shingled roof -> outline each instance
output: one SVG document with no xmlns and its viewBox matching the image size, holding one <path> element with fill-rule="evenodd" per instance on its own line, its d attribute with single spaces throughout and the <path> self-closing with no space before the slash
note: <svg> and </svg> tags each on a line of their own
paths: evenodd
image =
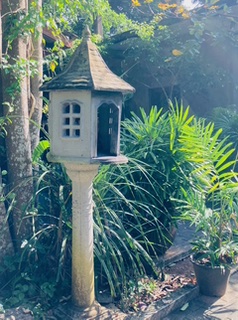
<svg viewBox="0 0 238 320">
<path fill-rule="evenodd" d="M 112 72 L 107 66 L 100 54 L 95 44 L 91 42 L 91 34 L 88 26 L 84 31 L 84 35 L 81 43 L 75 52 L 70 62 L 64 71 L 50 81 L 41 86 L 40 90 L 46 91 L 59 90 L 64 90 L 87 89 L 99 91 L 110 91 L 126 93 L 131 93 L 135 91 L 133 87 Z"/>
</svg>

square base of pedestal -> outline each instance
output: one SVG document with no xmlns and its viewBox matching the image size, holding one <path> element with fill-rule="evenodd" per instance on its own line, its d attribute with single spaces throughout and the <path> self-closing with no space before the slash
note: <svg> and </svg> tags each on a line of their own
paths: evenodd
<svg viewBox="0 0 238 320">
<path fill-rule="evenodd" d="M 68 303 L 64 305 L 61 305 L 58 309 L 54 311 L 54 316 L 55 316 L 60 320 L 110 320 L 114 319 L 121 320 L 126 320 L 127 315 L 123 313 L 119 310 L 109 309 L 100 305 L 99 303 L 95 302 L 91 307 L 83 309 L 76 306 L 71 303 Z"/>
</svg>

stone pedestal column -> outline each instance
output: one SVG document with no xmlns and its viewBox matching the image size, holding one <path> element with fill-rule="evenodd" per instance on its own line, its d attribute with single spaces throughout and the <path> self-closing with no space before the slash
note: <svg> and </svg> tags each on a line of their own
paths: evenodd
<svg viewBox="0 0 238 320">
<path fill-rule="evenodd" d="M 75 306 L 84 309 L 92 307 L 95 302 L 94 279 L 93 238 L 93 227 L 92 204 L 92 182 L 98 171 L 99 165 L 69 163 L 65 163 L 68 175 L 72 181 L 73 203 L 72 232 L 72 301 Z"/>
</svg>

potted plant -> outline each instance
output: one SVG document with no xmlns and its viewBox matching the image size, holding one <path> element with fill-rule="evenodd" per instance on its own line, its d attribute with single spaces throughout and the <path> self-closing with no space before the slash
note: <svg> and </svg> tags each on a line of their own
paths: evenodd
<svg viewBox="0 0 238 320">
<path fill-rule="evenodd" d="M 237 204 L 238 188 L 238 173 L 233 171 L 236 161 L 232 156 L 235 151 L 232 147 L 232 143 L 227 143 L 227 139 L 220 139 L 222 130 L 215 131 L 212 123 L 206 124 L 205 120 L 194 120 L 193 126 L 186 128 L 180 138 L 180 151 L 182 151 L 190 162 L 193 168 L 189 177 L 190 187 L 182 190 L 184 198 L 179 200 L 179 207 L 182 212 L 182 219 L 188 220 L 196 226 L 196 235 L 192 242 L 192 260 L 198 285 L 201 293 L 210 296 L 221 296 L 225 294 L 227 284 L 232 266 L 236 263 L 238 251 L 238 208 Z"/>
</svg>

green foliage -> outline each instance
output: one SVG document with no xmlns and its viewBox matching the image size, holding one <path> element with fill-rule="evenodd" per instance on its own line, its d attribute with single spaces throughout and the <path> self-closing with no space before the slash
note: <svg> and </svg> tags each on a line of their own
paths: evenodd
<svg viewBox="0 0 238 320">
<path fill-rule="evenodd" d="M 39 160 L 42 156 L 44 153 L 48 151 L 50 147 L 50 143 L 49 140 L 41 140 L 38 144 L 36 148 L 35 148 L 33 152 L 32 159 L 33 164 L 37 164 Z"/>
<path fill-rule="evenodd" d="M 125 153 L 128 155 L 134 154 L 139 159 L 152 167 L 151 175 L 158 191 L 156 207 L 168 215 L 170 210 L 174 215 L 174 209 L 170 199 L 173 196 L 179 191 L 179 186 L 186 185 L 186 176 L 190 169 L 189 163 L 185 161 L 183 154 L 177 151 L 178 140 L 184 127 L 189 125 L 193 119 L 189 114 L 189 109 L 184 110 L 182 105 L 180 109 L 177 103 L 175 108 L 171 105 L 170 111 L 163 113 L 161 108 L 158 112 L 156 107 L 151 109 L 149 116 L 146 116 L 145 112 L 141 109 L 142 119 L 134 114 L 132 120 L 125 120 L 124 125 L 125 131 L 124 136 Z M 168 211 L 165 211 L 168 204 Z M 146 187 L 149 192 L 152 191 Z"/>
<path fill-rule="evenodd" d="M 59 25 L 62 30 L 68 30 L 73 31 L 81 37 L 83 28 L 87 24 L 92 28 L 96 18 L 101 16 L 105 35 L 107 36 L 110 32 L 113 28 L 117 34 L 118 33 L 136 28 L 135 29 L 142 33 L 139 29 L 139 25 L 138 25 L 124 14 L 114 11 L 107 0 L 98 0 L 82 1 L 76 0 L 72 1 L 66 0 L 60 0 L 56 1 L 48 0 L 44 2 L 44 14 L 47 21 L 48 27 L 53 28 L 53 30 L 59 30 Z"/>
<path fill-rule="evenodd" d="M 216 128 L 221 128 L 223 129 L 222 134 L 221 132 L 222 137 L 227 137 L 228 141 L 233 143 L 236 149 L 236 154 L 238 150 L 238 144 L 237 146 L 238 140 L 238 114 L 236 106 L 234 105 L 235 106 L 220 107 L 214 108 L 209 116 L 209 117 L 214 123 Z"/>
<path fill-rule="evenodd" d="M 119 303 L 119 305 L 120 309 L 127 312 L 128 310 L 130 311 L 137 312 L 142 309 L 141 308 L 141 302 L 145 303 L 149 302 L 151 297 L 153 297 L 153 296 L 158 284 L 155 279 L 146 277 L 142 278 L 137 281 L 129 280 L 129 281 L 126 288 L 125 287 L 126 292 L 123 295 Z"/>
<path fill-rule="evenodd" d="M 94 209 L 95 229 L 95 245 L 96 267 L 103 272 L 97 280 L 105 283 L 105 277 L 111 288 L 111 294 L 114 295 L 124 287 L 128 281 L 127 274 L 136 279 L 150 270 L 156 271 L 152 257 L 162 255 L 172 242 L 175 220 L 177 213 L 170 197 L 176 197 L 180 193 L 180 187 L 188 184 L 186 177 L 190 172 L 189 161 L 185 162 L 182 153 L 176 152 L 176 146 L 183 127 L 188 125 L 194 118 L 189 116 L 189 111 L 177 106 L 169 112 L 158 111 L 156 107 L 152 108 L 148 116 L 142 108 L 140 118 L 134 114 L 131 120 L 127 119 L 123 123 L 122 142 L 123 152 L 128 156 L 128 164 L 117 166 L 103 166 L 94 181 L 94 200 L 96 205 Z"/>
<path fill-rule="evenodd" d="M 232 52 L 236 53 L 237 34 L 234 29 L 228 27 L 230 19 L 234 19 L 233 6 L 228 6 L 222 1 L 214 2 L 210 1 L 195 3 L 193 8 L 188 9 L 186 2 L 149 1 L 134 0 L 130 1 L 122 0 L 119 5 L 117 1 L 109 0 L 113 8 L 118 12 L 122 12 L 138 23 L 145 23 L 155 30 L 147 42 L 134 38 L 121 42 L 123 61 L 122 74 L 127 74 L 129 79 L 153 88 L 158 87 L 163 89 L 164 99 L 168 100 L 177 95 L 177 98 L 184 97 L 192 107 L 196 106 L 198 112 L 202 109 L 195 103 L 200 97 L 207 96 L 217 87 L 217 92 L 224 91 L 224 86 L 229 85 L 236 90 L 237 84 L 226 63 L 221 63 L 221 60 L 226 61 L 226 53 L 223 47 L 229 47 Z M 178 97 L 175 84 L 179 85 L 180 92 Z M 143 73 L 144 80 L 136 80 Z M 164 106 L 164 103 L 160 105 L 158 96 L 158 106 Z M 238 23 L 233 21 L 234 25 Z"/>
<path fill-rule="evenodd" d="M 139 186 L 133 178 L 128 177 L 141 169 L 146 176 L 146 168 L 142 168 L 144 164 L 135 161 L 131 161 L 129 166 L 125 165 L 118 167 L 103 167 L 96 178 L 94 186 L 94 200 L 96 205 L 94 209 L 94 218 L 95 224 L 94 229 L 96 262 L 95 262 L 98 286 L 107 283 L 109 284 L 111 293 L 114 297 L 121 293 L 122 288 L 127 284 L 129 272 L 132 278 L 136 279 L 140 276 L 146 273 L 146 265 L 150 267 L 156 273 L 155 265 L 147 249 L 157 244 L 148 241 L 146 232 L 143 227 L 151 225 L 151 230 L 147 229 L 148 234 L 154 228 L 159 234 L 161 230 L 161 224 L 155 214 L 153 209 L 155 209 L 153 204 L 148 206 L 148 202 L 145 197 L 150 195 L 143 186 Z M 125 191 L 128 190 L 135 190 L 136 194 L 130 199 Z M 133 234 L 133 230 L 140 232 L 140 239 Z M 150 178 L 145 176 L 146 180 Z"/>
<path fill-rule="evenodd" d="M 9 117 L 7 116 L 2 116 L 4 117 L 0 117 L 0 137 L 4 137 L 7 133 L 6 128 L 5 128 L 7 124 L 11 123 L 11 121 Z"/>
<path fill-rule="evenodd" d="M 19 36 L 25 38 L 33 34 L 37 37 L 44 23 L 44 19 L 42 10 L 38 7 L 37 3 L 32 1 L 29 5 L 28 11 L 22 9 L 14 11 L 11 11 L 11 7 L 9 4 L 9 11 L 6 15 L 6 25 L 8 32 L 4 34 L 4 38 L 8 41 L 8 45 L 11 49 L 12 42 Z"/>
<path fill-rule="evenodd" d="M 11 122 L 10 118 L 7 116 L 5 116 L 1 117 L 0 115 L 0 168 L 4 169 L 3 168 L 3 166 L 6 154 L 5 146 L 2 142 L 4 139 L 7 133 L 6 128 L 7 124 L 10 124 Z M 0 175 L 4 175 L 3 171 Z M 2 190 L 0 188 L 0 195 Z M 1 202 L 1 198 L 0 200 Z"/>
<path fill-rule="evenodd" d="M 185 129 L 180 139 L 181 147 L 185 156 L 190 162 L 193 167 L 190 177 L 191 181 L 191 188 L 187 190 L 183 189 L 183 195 L 186 200 L 180 202 L 184 204 L 178 208 L 183 211 L 183 218 L 188 220 L 195 224 L 198 232 L 201 232 L 193 242 L 193 249 L 198 259 L 207 262 L 213 267 L 223 265 L 229 265 L 233 262 L 235 263 L 238 250 L 238 241 L 237 224 L 238 220 L 237 213 L 238 173 L 233 171 L 237 160 L 232 159 L 235 150 L 231 143 L 227 143 L 227 138 L 220 139 L 222 130 L 215 131 L 213 122 L 206 124 L 205 120 L 194 121 L 193 126 Z"/>
<path fill-rule="evenodd" d="M 25 219 L 31 219 L 33 234 L 31 238 L 24 241 L 21 246 L 22 251 L 12 256 L 5 259 L 4 265 L 1 266 L 1 273 L 7 273 L 9 281 L 3 291 L 5 299 L 4 306 L 7 308 L 22 305 L 32 310 L 35 319 L 42 319 L 41 316 L 64 296 L 70 294 L 70 278 L 71 270 L 70 263 L 71 219 L 71 185 L 64 169 L 59 165 L 51 165 L 38 159 L 38 171 L 35 172 L 34 181 L 34 185 L 35 189 L 31 200 L 22 213 Z M 11 215 L 11 203 L 15 201 L 13 191 L 6 195 L 5 201 L 9 203 L 7 215 Z M 44 145 L 47 149 L 47 144 L 40 143 L 42 150 Z M 35 154 L 35 157 L 40 154 L 40 148 Z"/>
<path fill-rule="evenodd" d="M 38 278 L 31 273 L 31 267 L 27 268 L 25 265 L 25 268 L 20 267 L 22 262 L 19 253 L 14 256 L 5 258 L 0 271 L 1 273 L 7 271 L 7 281 L 4 286 L 2 282 L 1 289 L 2 294 L 1 298 L 4 303 L 4 309 L 6 309 L 21 306 L 32 311 L 34 315 L 34 319 L 42 319 L 45 310 L 49 309 L 49 304 L 50 296 L 45 295 L 41 287 L 40 277 L 43 277 L 38 273 Z M 49 279 L 48 285 L 55 288 L 55 284 Z"/>
<path fill-rule="evenodd" d="M 8 94 L 12 97 L 14 97 L 15 92 L 20 92 L 21 88 L 21 83 L 23 79 L 29 76 L 32 77 L 37 74 L 37 62 L 34 60 L 28 59 L 24 59 L 20 57 L 16 59 L 15 59 L 11 57 L 7 54 L 5 54 L 2 60 L 2 64 L 1 66 L 3 71 L 6 75 L 10 74 L 14 81 L 12 81 L 11 86 L 9 86 L 6 90 Z"/>
</svg>

